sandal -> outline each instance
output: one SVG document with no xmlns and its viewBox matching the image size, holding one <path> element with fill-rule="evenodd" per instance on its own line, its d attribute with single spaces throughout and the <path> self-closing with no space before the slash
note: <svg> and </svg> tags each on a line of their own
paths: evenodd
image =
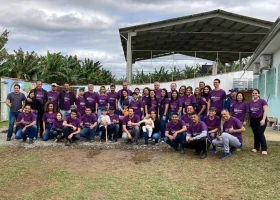
<svg viewBox="0 0 280 200">
<path fill-rule="evenodd" d="M 267 155 L 267 151 L 262 151 L 262 155 Z"/>
<path fill-rule="evenodd" d="M 252 152 L 257 153 L 258 151 L 256 149 L 252 149 Z"/>
</svg>

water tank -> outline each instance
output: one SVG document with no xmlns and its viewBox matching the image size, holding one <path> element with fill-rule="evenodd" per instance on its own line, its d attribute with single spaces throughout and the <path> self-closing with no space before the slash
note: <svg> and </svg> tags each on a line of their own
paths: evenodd
<svg viewBox="0 0 280 200">
<path fill-rule="evenodd" d="M 238 90 L 247 90 L 248 88 L 248 79 L 246 78 L 233 78 L 233 88 L 238 88 Z"/>
</svg>

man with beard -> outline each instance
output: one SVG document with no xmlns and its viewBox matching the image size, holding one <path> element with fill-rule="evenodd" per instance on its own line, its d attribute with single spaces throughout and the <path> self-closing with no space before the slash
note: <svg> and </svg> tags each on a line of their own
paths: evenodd
<svg viewBox="0 0 280 200">
<path fill-rule="evenodd" d="M 59 104 L 60 112 L 62 113 L 63 119 L 63 121 L 66 117 L 69 112 L 70 114 L 70 107 L 75 104 L 73 103 L 76 101 L 76 97 L 72 91 L 70 91 L 70 85 L 67 83 L 65 83 L 64 86 L 64 90 L 61 92 L 60 93 L 58 98 L 59 100 Z"/>
</svg>

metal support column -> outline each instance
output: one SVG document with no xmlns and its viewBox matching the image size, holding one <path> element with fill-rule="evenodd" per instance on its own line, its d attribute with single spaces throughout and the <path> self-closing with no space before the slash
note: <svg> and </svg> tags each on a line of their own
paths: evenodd
<svg viewBox="0 0 280 200">
<path fill-rule="evenodd" d="M 136 36 L 136 32 L 128 32 L 127 43 L 127 81 L 130 85 L 132 82 L 132 51 L 131 38 L 134 36 Z"/>
<path fill-rule="evenodd" d="M 242 65 L 242 61 L 241 52 L 239 52 L 239 70 L 241 70 Z"/>
</svg>

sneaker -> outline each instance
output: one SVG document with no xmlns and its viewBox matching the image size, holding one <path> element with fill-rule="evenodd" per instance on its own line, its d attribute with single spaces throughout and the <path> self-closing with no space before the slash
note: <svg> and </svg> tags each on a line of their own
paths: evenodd
<svg viewBox="0 0 280 200">
<path fill-rule="evenodd" d="M 152 141 L 152 138 L 149 138 L 149 141 Z"/>
<path fill-rule="evenodd" d="M 209 151 L 213 154 L 217 153 L 216 147 L 213 147 L 211 151 Z"/>
<path fill-rule="evenodd" d="M 148 142 L 146 142 L 145 141 L 144 146 L 148 146 Z"/>
<path fill-rule="evenodd" d="M 205 152 L 203 152 L 200 157 L 200 159 L 205 159 L 207 157 L 207 153 Z"/>
<path fill-rule="evenodd" d="M 139 144 L 139 141 L 137 140 L 135 140 L 134 144 L 137 145 Z"/>
<path fill-rule="evenodd" d="M 233 154 L 235 152 L 237 148 L 235 147 L 230 147 L 230 152 Z"/>
<path fill-rule="evenodd" d="M 185 153 L 184 149 L 180 149 L 180 153 L 182 154 L 186 154 Z"/>
<path fill-rule="evenodd" d="M 67 140 L 66 144 L 65 142 L 65 146 L 70 146 L 71 144 L 70 140 Z"/>
<path fill-rule="evenodd" d="M 22 142 L 25 143 L 27 140 L 27 138 L 23 138 Z"/>
<path fill-rule="evenodd" d="M 232 153 L 228 152 L 230 153 L 225 153 L 220 156 L 220 160 L 221 159 L 227 158 L 232 156 Z"/>
<path fill-rule="evenodd" d="M 243 147 L 242 143 L 237 149 L 237 151 L 242 151 Z"/>
<path fill-rule="evenodd" d="M 11 137 L 7 137 L 6 141 L 11 141 Z"/>
<path fill-rule="evenodd" d="M 200 151 L 199 150 L 195 150 L 194 156 L 195 155 L 200 155 Z"/>
<path fill-rule="evenodd" d="M 34 143 L 33 139 L 30 139 L 29 142 L 29 144 L 33 144 Z"/>
<path fill-rule="evenodd" d="M 129 138 L 126 143 L 129 144 L 133 143 L 132 142 L 131 138 L 130 140 Z"/>
<path fill-rule="evenodd" d="M 161 137 L 161 142 L 164 143 L 165 142 L 163 137 L 162 139 Z"/>
<path fill-rule="evenodd" d="M 178 147 L 174 148 L 171 147 L 171 150 L 174 151 L 178 151 Z"/>
</svg>

